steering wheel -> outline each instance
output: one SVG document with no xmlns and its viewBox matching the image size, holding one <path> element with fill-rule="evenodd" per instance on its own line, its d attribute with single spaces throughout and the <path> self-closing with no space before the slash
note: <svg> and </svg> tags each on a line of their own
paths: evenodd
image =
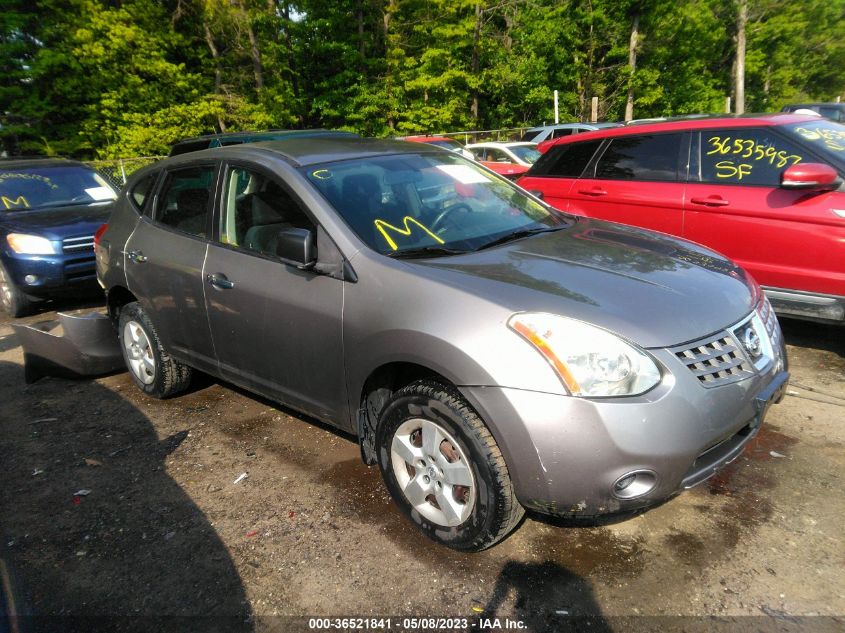
<svg viewBox="0 0 845 633">
<path fill-rule="evenodd" d="M 442 225 L 447 217 L 454 212 L 458 210 L 471 213 L 473 210 L 467 203 L 459 203 L 443 209 L 431 223 L 430 227 L 433 232 L 437 233 L 443 228 Z"/>
</svg>

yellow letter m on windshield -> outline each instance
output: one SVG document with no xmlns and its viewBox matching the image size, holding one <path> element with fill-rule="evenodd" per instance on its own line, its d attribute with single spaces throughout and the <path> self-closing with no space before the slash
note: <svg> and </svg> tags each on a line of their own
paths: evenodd
<svg viewBox="0 0 845 633">
<path fill-rule="evenodd" d="M 416 219 L 410 216 L 404 216 L 403 221 L 404 229 L 392 225 L 383 220 L 379 219 L 374 220 L 375 225 L 394 252 L 398 247 L 396 243 L 388 233 L 388 229 L 393 232 L 406 236 L 410 236 L 412 232 L 411 223 L 422 230 L 439 244 L 444 244 L 444 241 Z"/>
<path fill-rule="evenodd" d="M 29 208 L 29 203 L 23 195 L 21 195 L 14 199 L 8 198 L 5 196 L 0 196 L 0 200 L 6 209 L 18 208 L 19 207 L 25 208 Z"/>
</svg>

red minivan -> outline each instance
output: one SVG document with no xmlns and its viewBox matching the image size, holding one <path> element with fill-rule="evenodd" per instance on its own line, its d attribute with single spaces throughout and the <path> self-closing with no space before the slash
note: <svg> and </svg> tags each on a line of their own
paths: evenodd
<svg viewBox="0 0 845 633">
<path fill-rule="evenodd" d="M 562 211 L 639 226 L 686 238 L 729 256 L 757 278 L 780 315 L 845 324 L 845 126 L 822 118 L 790 114 L 742 117 L 699 118 L 628 126 L 585 133 L 557 140 L 518 183 Z"/>
</svg>

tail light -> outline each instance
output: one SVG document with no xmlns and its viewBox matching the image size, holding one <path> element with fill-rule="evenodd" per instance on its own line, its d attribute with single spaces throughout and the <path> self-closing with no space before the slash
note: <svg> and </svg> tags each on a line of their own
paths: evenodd
<svg viewBox="0 0 845 633">
<path fill-rule="evenodd" d="M 94 242 L 94 248 L 98 247 L 102 236 L 108 228 L 108 224 L 104 223 L 99 227 L 94 236 L 93 244 Z"/>
</svg>

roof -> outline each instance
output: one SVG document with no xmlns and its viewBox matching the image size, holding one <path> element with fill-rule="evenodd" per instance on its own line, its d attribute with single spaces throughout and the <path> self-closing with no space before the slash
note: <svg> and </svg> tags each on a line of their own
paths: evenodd
<svg viewBox="0 0 845 633">
<path fill-rule="evenodd" d="M 818 117 L 806 115 L 800 115 L 788 113 L 776 113 L 774 114 L 758 114 L 735 116 L 727 115 L 705 116 L 699 116 L 692 118 L 681 117 L 674 119 L 656 122 L 646 122 L 620 127 L 584 132 L 575 136 L 562 137 L 553 141 L 551 145 L 565 144 L 571 142 L 648 133 L 708 129 L 715 127 L 729 127 L 733 128 L 773 126 L 812 121 L 819 121 Z"/>
<path fill-rule="evenodd" d="M 47 167 L 76 166 L 91 167 L 82 162 L 64 158 L 50 157 L 11 157 L 7 158 L 0 158 L 0 169 L 28 168 Z"/>
<path fill-rule="evenodd" d="M 420 143 L 428 143 L 436 141 L 455 141 L 455 139 L 443 136 L 437 135 L 417 135 L 415 136 L 409 136 L 401 137 L 401 140 Z"/>
<path fill-rule="evenodd" d="M 522 146 L 536 147 L 537 143 L 528 141 L 529 142 L 521 141 L 489 141 L 485 142 L 481 142 L 467 145 L 465 147 L 469 149 L 480 147 L 501 148 L 508 148 Z"/>
<path fill-rule="evenodd" d="M 328 136 L 324 137 L 297 137 L 253 143 L 227 146 L 179 155 L 177 159 L 188 161 L 200 158 L 211 158 L 218 159 L 223 156 L 244 157 L 272 154 L 278 155 L 295 166 L 306 166 L 330 162 L 362 158 L 402 154 L 436 153 L 441 156 L 443 149 L 423 144 L 383 139 Z"/>
<path fill-rule="evenodd" d="M 599 128 L 614 127 L 622 125 L 616 122 L 568 122 L 570 123 L 565 123 L 542 125 L 532 127 L 525 131 L 533 131 L 553 129 L 570 129 L 578 127 Z"/>
</svg>

